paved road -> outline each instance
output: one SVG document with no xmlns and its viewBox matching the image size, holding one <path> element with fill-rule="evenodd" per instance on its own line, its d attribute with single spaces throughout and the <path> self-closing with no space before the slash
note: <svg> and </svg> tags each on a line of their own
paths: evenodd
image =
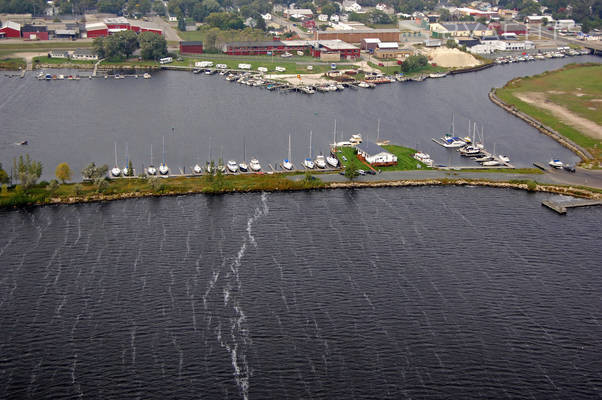
<svg viewBox="0 0 602 400">
<path fill-rule="evenodd" d="M 602 170 L 588 170 L 578 169 L 576 173 L 571 173 L 563 171 L 547 171 L 543 174 L 526 174 L 508 173 L 502 172 L 498 173 L 450 171 L 434 170 L 389 171 L 374 175 L 359 176 L 355 181 L 362 182 L 367 182 L 405 180 L 417 180 L 440 179 L 448 178 L 453 179 L 465 179 L 499 181 L 524 180 L 534 180 L 541 183 L 583 186 L 587 186 L 602 189 Z M 318 177 L 325 182 L 346 182 L 347 178 L 337 173 L 338 174 L 320 174 Z M 296 180 L 303 179 L 303 175 L 297 175 L 290 178 Z"/>
<path fill-rule="evenodd" d="M 162 18 L 158 16 L 153 16 L 151 22 L 157 25 L 163 29 L 165 39 L 169 42 L 178 42 L 181 40 L 176 30 L 171 26 L 169 22 L 167 22 Z"/>
<path fill-rule="evenodd" d="M 297 24 L 283 18 L 279 16 L 272 14 L 272 20 L 273 22 L 282 26 L 285 26 L 296 33 L 302 40 L 311 40 L 313 39 L 313 35 L 311 33 L 307 33 L 302 30 L 297 26 L 293 26 L 293 24 Z"/>
</svg>

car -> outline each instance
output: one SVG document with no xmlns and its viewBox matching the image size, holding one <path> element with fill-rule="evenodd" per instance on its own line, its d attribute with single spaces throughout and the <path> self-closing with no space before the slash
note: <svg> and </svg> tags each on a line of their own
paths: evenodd
<svg viewBox="0 0 602 400">
<path fill-rule="evenodd" d="M 347 162 L 348 160 L 345 155 L 342 155 L 342 159 Z"/>
<path fill-rule="evenodd" d="M 368 174 L 372 175 L 376 175 L 376 172 L 372 170 L 366 170 L 365 173 Z"/>
<path fill-rule="evenodd" d="M 379 67 L 384 67 L 384 63 L 380 62 L 378 64 Z"/>
<path fill-rule="evenodd" d="M 361 169 L 358 169 L 357 171 L 359 175 L 365 175 L 366 173 L 367 172 Z"/>
<path fill-rule="evenodd" d="M 565 171 L 573 173 L 575 172 L 575 167 L 570 165 L 564 165 L 563 168 Z"/>
</svg>

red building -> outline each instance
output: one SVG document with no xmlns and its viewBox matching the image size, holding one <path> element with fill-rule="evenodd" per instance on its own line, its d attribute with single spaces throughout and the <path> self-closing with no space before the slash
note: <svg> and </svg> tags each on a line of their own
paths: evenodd
<svg viewBox="0 0 602 400">
<path fill-rule="evenodd" d="M 203 52 L 203 45 L 201 41 L 182 41 L 184 42 L 180 42 L 180 54 L 202 54 Z"/>
<path fill-rule="evenodd" d="M 311 19 L 312 20 L 306 20 L 302 22 L 302 25 L 304 28 L 311 29 L 315 28 L 316 26 L 315 20 Z"/>
<path fill-rule="evenodd" d="M 163 35 L 163 31 L 159 28 L 154 25 L 151 25 L 146 23 L 142 21 L 137 21 L 133 23 L 132 23 L 129 29 L 134 31 L 137 33 L 147 32 L 151 32 L 156 34 Z"/>
<path fill-rule="evenodd" d="M 130 22 L 124 17 L 117 17 L 115 18 L 108 18 L 104 19 L 104 23 L 110 31 L 111 30 L 130 30 Z"/>
<path fill-rule="evenodd" d="M 33 40 L 49 40 L 49 34 L 46 26 L 34 25 L 24 25 L 21 30 L 22 36 L 24 39 Z"/>
<path fill-rule="evenodd" d="M 265 41 L 263 42 L 233 42 L 227 43 L 224 47 L 224 53 L 231 55 L 267 55 L 269 51 L 275 54 L 282 53 L 286 51 L 284 43 L 280 41 Z"/>
<path fill-rule="evenodd" d="M 109 30 L 106 24 L 102 23 L 94 23 L 90 24 L 86 24 L 87 37 L 89 38 L 104 37 L 108 36 L 109 32 Z"/>
<path fill-rule="evenodd" d="M 0 29 L 0 36 L 2 36 L 6 38 L 20 38 L 21 36 L 21 25 L 17 23 L 15 23 L 11 21 L 6 21 Z"/>
<path fill-rule="evenodd" d="M 514 23 L 493 23 L 488 26 L 492 29 L 496 31 L 499 36 L 506 33 L 513 33 L 517 35 L 526 35 L 527 31 L 526 25 Z"/>
<path fill-rule="evenodd" d="M 360 49 L 357 47 L 341 40 L 319 40 L 314 45 L 311 50 L 312 57 L 320 57 L 322 52 L 331 54 L 334 53 L 339 53 L 341 59 L 356 59 L 360 57 Z"/>
</svg>

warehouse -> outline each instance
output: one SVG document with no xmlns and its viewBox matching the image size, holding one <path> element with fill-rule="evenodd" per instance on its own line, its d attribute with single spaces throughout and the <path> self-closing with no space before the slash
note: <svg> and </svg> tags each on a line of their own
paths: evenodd
<svg viewBox="0 0 602 400">
<path fill-rule="evenodd" d="M 86 37 L 89 38 L 103 37 L 108 36 L 109 32 L 107 25 L 103 23 L 89 23 L 91 24 L 86 24 L 85 28 L 86 32 Z"/>
<path fill-rule="evenodd" d="M 180 50 L 180 54 L 202 54 L 203 52 L 203 45 L 201 41 L 181 41 L 179 45 Z"/>
<path fill-rule="evenodd" d="M 0 36 L 7 38 L 20 38 L 21 36 L 21 25 L 17 23 L 10 21 L 6 21 L 0 29 Z"/>
<path fill-rule="evenodd" d="M 372 52 L 377 48 L 379 43 L 381 43 L 381 40 L 377 38 L 365 38 L 361 40 L 361 47 L 360 45 L 361 50 Z"/>
<path fill-rule="evenodd" d="M 327 55 L 338 55 L 338 59 L 343 60 L 352 60 L 360 58 L 360 49 L 357 47 L 341 40 L 320 40 L 313 43 L 311 53 L 313 57 L 328 59 L 330 62 L 335 60 Z"/>
<path fill-rule="evenodd" d="M 400 30 L 396 29 L 352 29 L 350 30 L 344 30 L 322 31 L 316 32 L 314 35 L 314 39 L 319 40 L 336 40 L 338 39 L 348 43 L 354 43 L 361 44 L 362 39 L 375 38 L 385 42 L 400 42 Z"/>
<path fill-rule="evenodd" d="M 24 39 L 33 40 L 49 40 L 49 34 L 47 26 L 37 25 L 24 25 L 21 30 L 22 36 Z"/>
</svg>

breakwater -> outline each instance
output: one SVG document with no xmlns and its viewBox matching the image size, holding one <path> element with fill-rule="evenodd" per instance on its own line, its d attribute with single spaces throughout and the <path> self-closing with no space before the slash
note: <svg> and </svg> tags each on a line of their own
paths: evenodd
<svg viewBox="0 0 602 400">
<path fill-rule="evenodd" d="M 584 161 L 588 161 L 594 157 L 585 149 L 559 133 L 555 130 L 536 119 L 518 110 L 514 105 L 510 105 L 501 100 L 496 94 L 496 90 L 494 87 L 489 93 L 489 97 L 492 102 L 511 114 L 521 119 L 531 126 L 538 130 L 540 132 L 552 138 L 565 147 L 569 149 L 579 156 Z"/>
</svg>

